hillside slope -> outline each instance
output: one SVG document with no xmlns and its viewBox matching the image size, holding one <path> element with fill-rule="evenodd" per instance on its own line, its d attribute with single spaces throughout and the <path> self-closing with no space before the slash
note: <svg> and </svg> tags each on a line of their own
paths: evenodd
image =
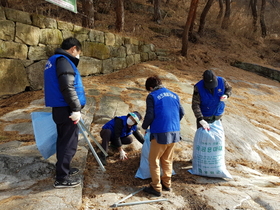
<svg viewBox="0 0 280 210">
<path fill-rule="evenodd" d="M 198 65 L 205 67 L 217 66 L 221 62 L 228 64 L 234 60 L 238 60 L 268 65 L 279 66 L 279 58 L 278 53 L 280 50 L 278 37 L 280 33 L 279 28 L 280 21 L 276 18 L 278 15 L 279 3 L 273 3 L 267 2 L 265 17 L 268 36 L 265 39 L 261 38 L 260 25 L 255 33 L 253 33 L 251 13 L 247 3 L 241 0 L 234 0 L 231 5 L 231 19 L 228 30 L 222 30 L 220 26 L 222 24 L 216 20 L 219 10 L 217 0 L 212 6 L 206 19 L 205 30 L 205 34 L 201 37 L 196 34 L 199 26 L 199 21 L 200 15 L 205 5 L 205 1 L 200 1 L 193 31 L 196 38 L 196 43 L 190 42 L 187 60 L 183 61 L 185 65 Z M 124 30 L 120 35 L 133 37 L 154 44 L 157 49 L 162 49 L 170 51 L 176 60 L 180 54 L 181 46 L 181 37 L 184 25 L 186 23 L 190 2 L 185 0 L 170 0 L 168 5 L 162 2 L 161 6 L 163 19 L 160 24 L 153 22 L 153 6 L 146 0 L 133 0 L 129 1 L 125 1 L 125 21 Z M 43 0 L 38 1 L 34 0 L 23 2 L 19 0 L 6 0 L 8 7 L 32 13 L 36 13 L 71 22 L 78 25 L 82 25 L 82 21 L 83 15 L 81 2 L 78 0 L 78 13 L 76 14 L 70 12 Z M 110 0 L 100 0 L 94 1 L 96 13 L 95 14 L 95 29 L 105 31 L 109 31 L 115 33 L 115 20 L 114 1 Z"/>
</svg>

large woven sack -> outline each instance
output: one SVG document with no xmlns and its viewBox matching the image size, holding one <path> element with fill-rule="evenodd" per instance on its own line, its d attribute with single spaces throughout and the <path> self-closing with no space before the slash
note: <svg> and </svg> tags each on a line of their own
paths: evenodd
<svg viewBox="0 0 280 210">
<path fill-rule="evenodd" d="M 189 170 L 190 173 L 197 175 L 210 177 L 225 178 L 232 178 L 232 177 L 226 168 L 225 161 L 225 139 L 223 127 L 220 120 L 218 120 L 210 124 L 210 130 L 208 131 L 202 128 L 197 129 L 194 140 L 193 148 L 193 152 L 192 169 Z"/>
</svg>

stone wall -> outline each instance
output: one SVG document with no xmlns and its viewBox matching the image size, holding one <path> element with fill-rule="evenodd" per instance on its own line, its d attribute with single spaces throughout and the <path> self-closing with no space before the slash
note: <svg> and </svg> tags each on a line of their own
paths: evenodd
<svg viewBox="0 0 280 210">
<path fill-rule="evenodd" d="M 270 68 L 258 65 L 259 64 L 246 63 L 237 61 L 232 63 L 231 64 L 231 65 L 247 71 L 253 72 L 262 76 L 267 77 L 271 79 L 276 80 L 279 82 L 280 82 L 280 71 L 275 69 Z"/>
<path fill-rule="evenodd" d="M 80 60 L 79 69 L 82 76 L 105 74 L 137 64 L 145 61 L 157 59 L 154 45 L 145 43 L 130 37 L 122 37 L 116 34 L 89 29 L 69 23 L 49 18 L 41 15 L 33 14 L 2 7 L 0 7 L 0 96 L 15 94 L 27 90 L 38 90 L 43 88 L 43 72 L 46 61 L 65 38 L 72 36 L 81 41 L 83 48 L 82 54 Z"/>
</svg>

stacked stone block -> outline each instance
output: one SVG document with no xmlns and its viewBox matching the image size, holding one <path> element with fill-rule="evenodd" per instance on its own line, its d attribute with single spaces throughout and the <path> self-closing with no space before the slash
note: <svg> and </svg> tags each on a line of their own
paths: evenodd
<svg viewBox="0 0 280 210">
<path fill-rule="evenodd" d="M 72 36 L 81 41 L 83 49 L 79 67 L 82 76 L 105 74 L 113 72 L 143 62 L 157 59 L 154 45 L 145 43 L 136 39 L 128 37 L 122 37 L 117 34 L 84 28 L 71 23 L 57 20 L 36 14 L 32 14 L 8 8 L 0 7 L 0 82 L 0 96 L 14 94 L 27 90 L 25 89 L 38 90 L 43 88 L 43 73 L 46 60 L 53 54 L 55 49 L 59 47 L 63 39 Z"/>
</svg>

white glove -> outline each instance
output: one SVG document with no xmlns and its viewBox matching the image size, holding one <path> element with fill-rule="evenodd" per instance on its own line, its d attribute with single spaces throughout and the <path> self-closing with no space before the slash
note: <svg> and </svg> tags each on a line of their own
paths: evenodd
<svg viewBox="0 0 280 210">
<path fill-rule="evenodd" d="M 73 112 L 72 111 L 71 116 L 68 117 L 71 118 L 72 122 L 73 120 L 75 125 L 76 124 L 80 121 L 81 117 L 81 112 L 79 111 L 77 112 Z"/>
<path fill-rule="evenodd" d="M 204 120 L 200 120 L 199 122 L 205 130 L 210 130 L 210 127 L 208 123 Z"/>
<path fill-rule="evenodd" d="M 127 154 L 122 148 L 120 151 L 120 159 L 123 160 L 127 159 Z"/>
<path fill-rule="evenodd" d="M 228 96 L 226 95 L 224 95 L 220 97 L 220 101 L 226 101 L 228 98 Z"/>
</svg>

